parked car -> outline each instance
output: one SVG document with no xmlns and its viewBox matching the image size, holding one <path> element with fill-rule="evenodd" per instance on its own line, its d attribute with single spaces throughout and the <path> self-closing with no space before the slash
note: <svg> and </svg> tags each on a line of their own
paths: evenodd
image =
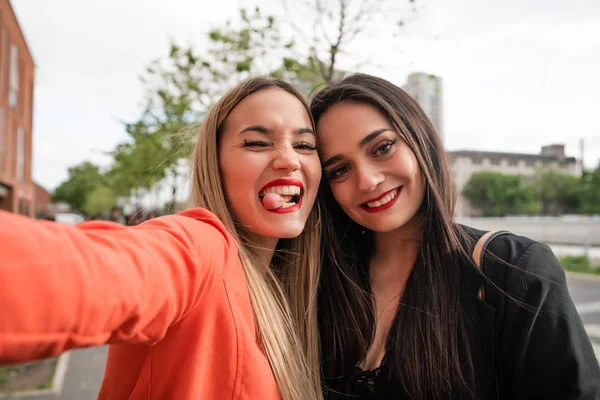
<svg viewBox="0 0 600 400">
<path fill-rule="evenodd" d="M 58 223 L 59 223 L 74 225 L 85 221 L 84 217 L 78 214 L 72 213 L 58 213 L 54 215 L 54 221 Z"/>
</svg>

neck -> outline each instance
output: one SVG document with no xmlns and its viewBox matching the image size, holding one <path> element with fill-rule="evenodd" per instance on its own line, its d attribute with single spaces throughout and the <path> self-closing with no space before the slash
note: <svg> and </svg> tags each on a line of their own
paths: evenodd
<svg viewBox="0 0 600 400">
<path fill-rule="evenodd" d="M 415 218 L 399 228 L 393 231 L 384 233 L 378 232 L 374 232 L 374 251 L 370 261 L 370 275 L 372 288 L 374 295 L 397 296 L 403 291 L 407 281 L 413 268 L 420 249 L 422 231 Z"/>
</svg>

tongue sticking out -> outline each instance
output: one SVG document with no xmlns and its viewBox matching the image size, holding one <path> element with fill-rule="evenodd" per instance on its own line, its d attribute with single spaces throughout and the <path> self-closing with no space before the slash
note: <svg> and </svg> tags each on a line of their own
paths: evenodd
<svg viewBox="0 0 600 400">
<path fill-rule="evenodd" d="M 286 199 L 284 199 L 281 195 L 274 193 L 267 193 L 262 200 L 264 207 L 268 210 L 273 210 L 279 208 L 286 203 Z"/>
</svg>

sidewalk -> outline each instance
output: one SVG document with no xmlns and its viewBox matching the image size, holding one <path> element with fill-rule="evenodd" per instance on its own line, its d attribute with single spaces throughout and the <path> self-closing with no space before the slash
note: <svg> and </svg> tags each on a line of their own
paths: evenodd
<svg viewBox="0 0 600 400">
<path fill-rule="evenodd" d="M 67 371 L 64 381 L 62 395 L 59 400 L 95 400 L 97 398 L 104 372 L 108 350 L 107 346 L 84 349 L 71 351 Z"/>
</svg>

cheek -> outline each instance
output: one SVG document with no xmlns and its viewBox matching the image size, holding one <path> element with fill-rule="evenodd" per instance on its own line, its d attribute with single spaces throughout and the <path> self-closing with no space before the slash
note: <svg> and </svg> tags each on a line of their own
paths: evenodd
<svg viewBox="0 0 600 400">
<path fill-rule="evenodd" d="M 229 160 L 229 156 L 226 153 L 221 150 L 218 155 L 218 159 L 219 171 L 221 177 L 224 177 L 230 174 L 230 170 L 231 164 Z"/>
<path fill-rule="evenodd" d="M 222 153 L 221 154 L 219 165 L 220 165 L 220 171 L 222 179 L 225 183 L 229 182 L 231 187 L 236 186 L 230 183 L 234 182 L 247 182 L 253 174 L 254 170 L 254 163 L 247 159 L 242 155 L 234 155 L 233 152 L 226 155 Z"/>
<path fill-rule="evenodd" d="M 242 201 L 242 197 L 244 192 L 248 191 L 248 186 L 251 181 L 250 176 L 250 169 L 246 168 L 240 168 L 240 165 L 244 165 L 248 166 L 247 163 L 239 162 L 233 162 L 231 155 L 226 155 L 221 158 L 219 163 L 221 180 L 228 204 L 237 210 L 240 201 Z"/>
<path fill-rule="evenodd" d="M 402 172 L 407 175 L 405 176 L 416 182 L 421 180 L 422 173 L 417 160 L 414 155 L 410 150 L 406 149 L 406 150 L 401 152 L 397 154 L 397 158 L 398 163 L 396 167 L 398 171 L 404 171 Z"/>
<path fill-rule="evenodd" d="M 413 163 L 412 168 L 412 175 L 413 187 L 412 189 L 416 200 L 420 203 L 423 199 L 425 195 L 426 186 L 425 182 L 425 178 L 415 159 L 414 165 Z"/>
<path fill-rule="evenodd" d="M 322 174 L 321 164 L 318 155 L 310 156 L 304 163 L 304 167 L 306 170 L 305 174 L 309 180 L 313 181 L 313 184 L 318 184 L 320 182 Z"/>
<path fill-rule="evenodd" d="M 345 181 L 344 183 L 330 185 L 331 192 L 336 202 L 343 208 L 347 207 L 349 204 L 349 199 L 351 198 L 351 194 L 349 190 L 348 186 Z"/>
</svg>

